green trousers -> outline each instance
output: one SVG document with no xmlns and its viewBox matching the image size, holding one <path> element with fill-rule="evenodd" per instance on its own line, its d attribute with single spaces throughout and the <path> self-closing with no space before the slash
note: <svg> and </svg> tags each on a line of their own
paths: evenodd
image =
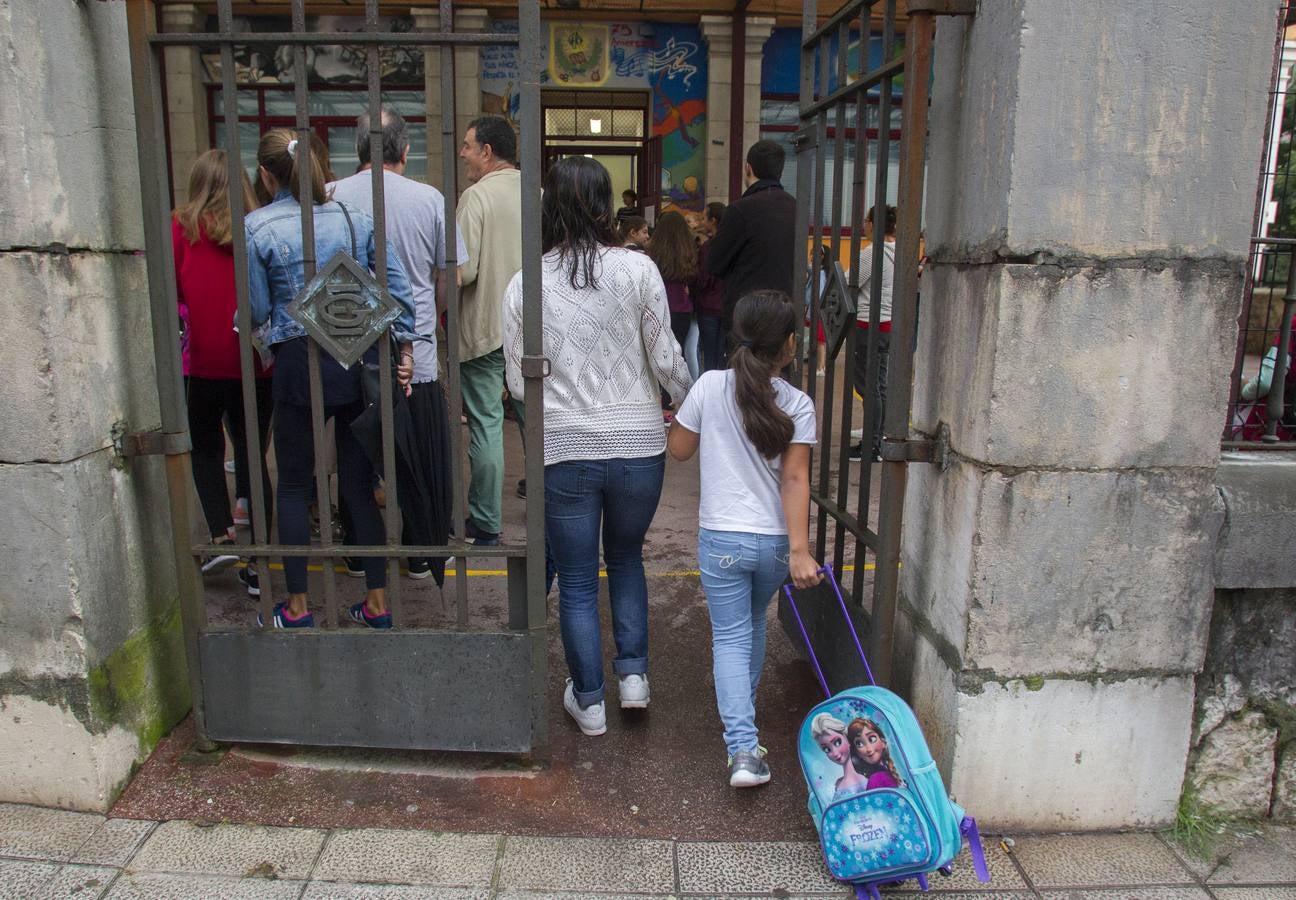
<svg viewBox="0 0 1296 900">
<path fill-rule="evenodd" d="M 502 486 L 504 467 L 503 425 L 504 415 L 502 395 L 504 383 L 504 356 L 501 348 L 462 363 L 460 368 L 462 400 L 468 420 L 469 442 L 470 482 L 468 496 L 468 515 L 479 530 L 499 534 L 502 530 Z"/>
</svg>

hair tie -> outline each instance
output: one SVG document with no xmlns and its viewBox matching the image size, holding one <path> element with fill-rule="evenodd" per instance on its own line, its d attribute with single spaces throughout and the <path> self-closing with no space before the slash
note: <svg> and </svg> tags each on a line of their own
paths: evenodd
<svg viewBox="0 0 1296 900">
<path fill-rule="evenodd" d="M 749 349 L 753 349 L 754 345 L 752 340 L 745 339 L 738 341 L 740 345 Z"/>
<path fill-rule="evenodd" d="M 298 142 L 297 138 L 293 138 L 287 145 L 287 152 L 290 157 L 291 158 L 295 159 L 295 152 Z"/>
</svg>

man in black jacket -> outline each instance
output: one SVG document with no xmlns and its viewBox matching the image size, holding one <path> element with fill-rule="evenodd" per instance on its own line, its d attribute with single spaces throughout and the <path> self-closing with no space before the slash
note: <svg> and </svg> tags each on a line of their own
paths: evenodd
<svg viewBox="0 0 1296 900">
<path fill-rule="evenodd" d="M 712 239 L 708 262 L 710 273 L 725 281 L 725 333 L 728 334 L 734 306 L 739 298 L 755 290 L 774 289 L 795 297 L 793 281 L 797 246 L 795 230 L 796 199 L 784 190 L 780 182 L 785 155 L 781 146 L 772 140 L 759 140 L 748 150 L 744 168 L 745 194 L 728 208 L 716 236 Z"/>
</svg>

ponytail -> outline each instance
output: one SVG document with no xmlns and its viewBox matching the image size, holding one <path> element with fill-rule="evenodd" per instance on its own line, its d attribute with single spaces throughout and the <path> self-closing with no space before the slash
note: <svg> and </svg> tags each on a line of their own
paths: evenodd
<svg viewBox="0 0 1296 900">
<path fill-rule="evenodd" d="M 259 144 L 257 158 L 258 164 L 273 176 L 281 186 L 288 188 L 301 204 L 300 167 L 307 155 L 305 147 L 301 146 L 294 131 L 286 128 L 275 128 L 263 135 Z M 326 182 L 323 162 L 318 152 L 310 152 L 311 203 L 316 206 L 327 202 L 332 197 L 325 189 Z M 315 151 L 315 141 L 310 141 L 312 151 Z"/>
<path fill-rule="evenodd" d="M 788 338 L 796 329 L 796 313 L 787 295 L 779 291 L 763 290 L 747 294 L 738 301 L 734 311 L 733 337 L 735 346 L 730 355 L 730 368 L 734 371 L 735 401 L 741 415 L 746 435 L 763 457 L 771 459 L 781 456 L 791 443 L 794 431 L 793 420 L 777 405 L 775 390 L 771 380 L 779 364 Z"/>
</svg>

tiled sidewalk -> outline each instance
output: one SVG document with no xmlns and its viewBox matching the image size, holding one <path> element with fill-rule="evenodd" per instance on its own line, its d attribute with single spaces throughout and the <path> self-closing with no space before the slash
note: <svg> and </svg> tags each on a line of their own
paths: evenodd
<svg viewBox="0 0 1296 900">
<path fill-rule="evenodd" d="M 816 845 L 803 843 L 739 843 L 457 834 L 372 829 L 336 830 L 129 820 L 0 803 L 0 898 L 229 898 L 233 900 L 269 898 L 459 898 L 766 897 L 846 897 L 850 894 L 825 876 Z M 1256 900 L 1296 900 L 1296 829 L 1272 827 L 1222 840 L 1212 862 L 1184 859 L 1157 834 L 1017 836 L 1009 848 L 989 837 L 992 885 L 977 883 L 964 856 L 952 878 L 932 880 L 937 898 L 1112 898 Z M 896 891 L 891 896 L 914 896 L 913 891 Z"/>
</svg>

